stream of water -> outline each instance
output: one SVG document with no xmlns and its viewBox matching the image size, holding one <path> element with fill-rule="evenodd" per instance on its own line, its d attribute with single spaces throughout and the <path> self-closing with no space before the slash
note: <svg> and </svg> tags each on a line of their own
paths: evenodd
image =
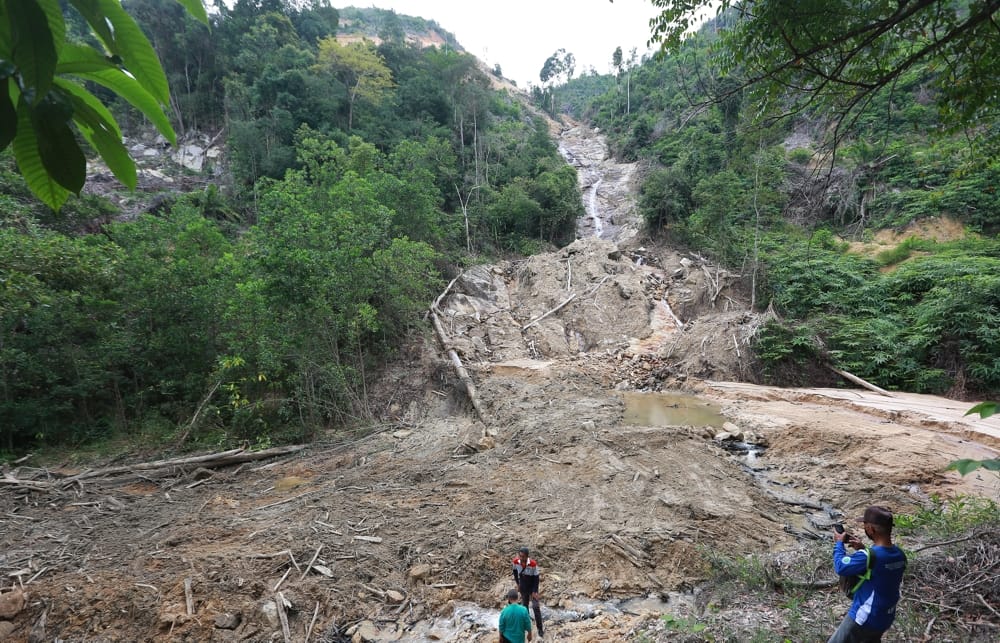
<svg viewBox="0 0 1000 643">
<path fill-rule="evenodd" d="M 661 615 L 669 613 L 681 604 L 689 608 L 695 599 L 692 594 L 671 592 L 663 597 L 656 595 L 620 600 L 599 601 L 582 597 L 562 602 L 563 607 L 554 608 L 542 605 L 542 619 L 548 628 L 558 624 L 595 619 L 605 614 Z M 446 641 L 466 641 L 479 640 L 481 636 L 496 634 L 500 608 L 488 608 L 472 603 L 457 603 L 452 615 L 417 623 L 400 636 L 391 640 L 407 643 L 422 643 L 435 640 Z"/>
</svg>

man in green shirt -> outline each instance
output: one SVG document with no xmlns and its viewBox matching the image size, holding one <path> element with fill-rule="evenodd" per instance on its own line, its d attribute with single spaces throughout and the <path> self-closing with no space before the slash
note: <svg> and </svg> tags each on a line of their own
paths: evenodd
<svg viewBox="0 0 1000 643">
<path fill-rule="evenodd" d="M 501 612 L 499 619 L 499 643 L 525 643 L 525 634 L 528 641 L 532 641 L 531 622 L 528 610 L 518 602 L 519 594 L 518 589 L 511 589 L 506 593 L 507 605 Z"/>
</svg>

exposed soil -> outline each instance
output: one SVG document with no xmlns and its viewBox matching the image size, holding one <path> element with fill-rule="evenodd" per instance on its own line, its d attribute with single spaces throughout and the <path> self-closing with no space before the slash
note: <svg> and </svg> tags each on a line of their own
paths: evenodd
<svg viewBox="0 0 1000 643">
<path fill-rule="evenodd" d="M 519 545 L 528 545 L 541 564 L 547 640 L 622 641 L 665 610 L 698 602 L 697 586 L 707 575 L 703 546 L 733 553 L 792 550 L 825 534 L 830 524 L 876 501 L 903 512 L 923 505 L 930 494 L 997 494 L 995 477 L 944 473 L 953 459 L 996 457 L 1000 446 L 1000 417 L 984 421 L 962 417 L 970 403 L 912 394 L 883 395 L 849 388 L 783 389 L 755 384 L 750 344 L 762 318 L 749 310 L 735 274 L 666 247 L 640 243 L 629 197 L 632 171 L 594 153 L 590 134 L 576 128 L 562 142 L 596 196 L 605 238 L 587 237 L 557 252 L 470 270 L 452 284 L 440 304 L 449 341 L 474 379 L 486 421 L 479 420 L 451 363 L 430 331 L 413 342 L 398 365 L 372 393 L 385 423 L 351 439 L 317 443 L 293 456 L 221 470 L 173 470 L 109 477 L 54 491 L 34 491 L 12 484 L 0 486 L 0 570 L 5 596 L 22 585 L 28 602 L 0 625 L 0 640 L 25 641 L 42 618 L 45 641 L 283 641 L 275 599 L 284 596 L 290 641 L 314 640 L 491 641 L 500 596 L 512 584 L 508 562 Z M 689 398 L 644 399 L 663 412 L 657 422 L 626 421 L 626 393 L 682 392 Z M 723 417 L 719 423 L 685 421 L 684 406 L 707 410 L 712 404 Z M 72 473 L 20 466 L 10 476 L 53 480 Z"/>
</svg>

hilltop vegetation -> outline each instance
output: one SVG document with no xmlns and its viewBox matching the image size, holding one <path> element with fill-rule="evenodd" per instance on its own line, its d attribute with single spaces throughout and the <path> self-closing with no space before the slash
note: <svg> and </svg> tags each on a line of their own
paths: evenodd
<svg viewBox="0 0 1000 643">
<path fill-rule="evenodd" d="M 650 233 L 701 252 L 740 270 L 756 306 L 777 313 L 761 334 L 757 349 L 769 380 L 780 383 L 811 384 L 836 381 L 821 365 L 829 362 L 886 388 L 967 396 L 996 396 L 1000 390 L 1000 281 L 997 233 L 1000 228 L 999 163 L 990 153 L 996 122 L 989 104 L 957 118 L 953 94 L 943 94 L 937 59 L 921 60 L 901 71 L 893 82 L 850 104 L 850 112 L 837 111 L 845 95 L 811 99 L 758 70 L 782 62 L 776 54 L 733 52 L 733 42 L 748 43 L 746 20 L 733 11 L 720 14 L 690 38 L 670 40 L 674 47 L 667 55 L 622 65 L 617 77 L 584 76 L 555 89 L 559 109 L 599 125 L 619 158 L 641 161 L 647 168 L 639 202 Z M 934 220 L 959 222 L 966 230 L 965 238 L 905 237 L 912 226 Z M 849 241 L 872 241 L 878 231 L 888 227 L 907 240 L 873 255 L 853 253 Z M 751 79 L 764 77 L 768 83 L 763 89 Z M 991 84 L 988 72 L 979 82 Z"/>
</svg>

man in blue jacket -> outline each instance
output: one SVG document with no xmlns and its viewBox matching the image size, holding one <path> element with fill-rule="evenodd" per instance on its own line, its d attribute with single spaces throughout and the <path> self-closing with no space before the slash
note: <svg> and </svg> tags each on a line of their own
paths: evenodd
<svg viewBox="0 0 1000 643">
<path fill-rule="evenodd" d="M 906 559 L 905 554 L 892 543 L 893 513 L 883 506 L 869 506 L 858 520 L 863 524 L 864 532 L 874 544 L 867 550 L 858 536 L 834 531 L 833 563 L 835 572 L 841 576 L 866 575 L 869 567 L 868 560 L 869 554 L 874 558 L 869 577 L 863 580 L 855 592 L 850 610 L 828 643 L 873 643 L 881 641 L 882 636 L 894 621 Z M 845 541 L 857 551 L 849 555 L 845 548 Z"/>
</svg>

